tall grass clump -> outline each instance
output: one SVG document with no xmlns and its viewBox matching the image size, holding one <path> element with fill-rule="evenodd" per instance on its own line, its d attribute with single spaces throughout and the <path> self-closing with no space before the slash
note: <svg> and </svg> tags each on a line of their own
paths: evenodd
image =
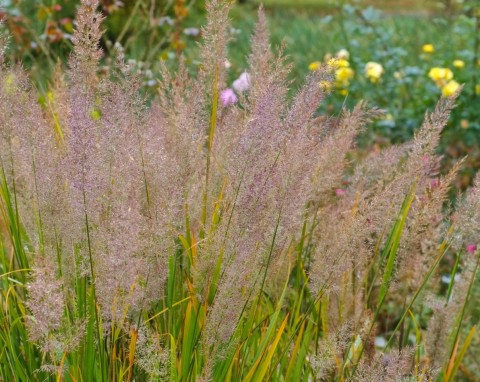
<svg viewBox="0 0 480 382">
<path fill-rule="evenodd" d="M 200 71 L 191 75 L 181 61 L 175 74 L 164 69 L 157 98 L 148 106 L 140 94 L 141 81 L 117 53 L 115 68 L 101 77 L 98 73 L 102 17 L 96 10 L 98 0 L 83 0 L 77 15 L 73 51 L 66 74 L 59 69 L 42 106 L 26 74 L 19 65 L 2 64 L 0 79 L 1 198 L 0 297 L 0 381 L 267 381 L 399 381 L 454 380 L 460 373 L 463 358 L 476 331 L 473 326 L 466 337 L 460 329 L 469 322 L 466 311 L 478 265 L 478 240 L 480 216 L 480 178 L 454 209 L 445 207 L 449 187 L 460 165 L 445 175 L 439 175 L 435 149 L 457 95 L 441 99 L 433 112 L 427 114 L 413 141 L 352 161 L 356 136 L 382 112 L 363 103 L 332 118 L 316 114 L 331 85 L 335 63 L 311 74 L 292 100 L 287 100 L 289 65 L 282 52 L 272 53 L 264 13 L 260 10 L 247 71 L 240 92 L 236 95 L 225 86 L 229 0 L 210 0 L 201 53 Z"/>
</svg>

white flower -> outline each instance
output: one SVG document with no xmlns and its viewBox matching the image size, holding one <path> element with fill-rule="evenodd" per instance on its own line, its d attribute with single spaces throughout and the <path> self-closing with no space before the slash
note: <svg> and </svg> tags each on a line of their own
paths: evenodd
<svg viewBox="0 0 480 382">
<path fill-rule="evenodd" d="M 192 28 L 188 28 L 184 29 L 184 34 L 188 35 L 189 36 L 195 37 L 199 35 L 200 33 L 200 29 L 198 28 L 190 27 Z"/>
<path fill-rule="evenodd" d="M 250 87 L 250 76 L 248 73 L 244 72 L 245 73 L 242 73 L 238 79 L 233 82 L 233 88 L 239 93 L 247 91 Z"/>
<path fill-rule="evenodd" d="M 449 275 L 443 275 L 441 279 L 442 283 L 446 284 L 450 284 L 451 282 L 451 276 Z M 456 274 L 454 278 L 454 281 L 457 282 L 460 280 L 460 275 L 458 274 Z"/>
<path fill-rule="evenodd" d="M 387 342 L 385 338 L 380 336 L 376 337 L 375 338 L 375 347 L 383 349 L 387 344 Z"/>
<path fill-rule="evenodd" d="M 174 21 L 171 17 L 167 16 L 163 16 L 165 17 L 160 17 L 157 22 L 159 26 L 162 26 L 166 24 L 170 26 L 172 26 L 174 25 Z"/>
<path fill-rule="evenodd" d="M 345 49 L 341 49 L 336 53 L 336 57 L 339 59 L 341 59 L 348 60 L 350 56 L 349 52 Z"/>
</svg>

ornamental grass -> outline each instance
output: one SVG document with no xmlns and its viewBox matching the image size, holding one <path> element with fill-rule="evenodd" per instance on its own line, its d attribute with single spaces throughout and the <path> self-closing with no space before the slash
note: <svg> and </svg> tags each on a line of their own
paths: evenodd
<svg viewBox="0 0 480 382">
<path fill-rule="evenodd" d="M 191 73 L 181 60 L 176 73 L 163 69 L 157 97 L 149 103 L 141 96 L 142 79 L 135 75 L 119 51 L 109 72 L 99 71 L 102 16 L 96 11 L 98 0 L 83 0 L 76 19 L 73 50 L 66 73 L 59 68 L 43 103 L 22 67 L 3 63 L 0 74 L 1 243 L 0 248 L 0 381 L 454 381 L 477 328 L 468 326 L 468 305 L 479 262 L 480 180 L 453 206 L 448 205 L 448 191 L 462 161 L 446 174 L 440 174 L 436 146 L 459 91 L 440 99 L 434 111 L 428 113 L 412 141 L 361 157 L 355 154 L 355 139 L 382 111 L 363 103 L 330 117 L 317 112 L 335 81 L 335 65 L 319 66 L 292 99 L 288 98 L 290 65 L 282 49 L 271 50 L 267 25 L 261 8 L 242 85 L 225 93 L 230 1 L 208 0 L 198 72 Z"/>
</svg>

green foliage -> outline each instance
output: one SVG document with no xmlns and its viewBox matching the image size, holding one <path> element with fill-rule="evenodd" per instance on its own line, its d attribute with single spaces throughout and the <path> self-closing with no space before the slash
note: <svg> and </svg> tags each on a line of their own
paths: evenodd
<svg viewBox="0 0 480 382">
<path fill-rule="evenodd" d="M 310 62 L 323 61 L 327 55 L 333 56 L 341 49 L 346 49 L 350 55 L 350 64 L 355 73 L 348 90 L 348 95 L 337 92 L 329 101 L 325 109 L 329 111 L 337 111 L 343 104 L 352 105 L 363 98 L 386 110 L 385 117 L 371 126 L 369 130 L 359 138 L 359 143 L 367 150 L 374 146 L 383 146 L 393 142 L 403 142 L 411 138 L 421 122 L 423 111 L 433 107 L 441 91 L 427 75 L 432 67 L 445 67 L 453 70 L 455 80 L 464 86 L 459 104 L 443 134 L 439 151 L 444 157 L 443 168 L 445 172 L 458 159 L 468 155 L 466 165 L 457 181 L 457 188 L 464 189 L 470 184 L 477 169 L 480 165 L 480 126 L 477 116 L 480 94 L 478 72 L 480 67 L 478 41 L 479 37 L 478 2 L 463 2 L 463 8 L 455 7 L 447 13 L 433 1 L 430 8 L 416 9 L 413 13 L 409 3 L 409 13 L 394 13 L 360 5 L 356 2 L 336 2 L 333 9 L 320 5 L 314 9 L 298 7 L 283 8 L 272 2 L 269 16 L 273 47 L 286 42 L 286 53 L 292 58 L 294 89 L 298 84 L 298 80 L 307 74 Z M 234 15 L 234 26 L 240 31 L 234 38 L 232 53 L 235 75 L 243 70 L 245 57 L 248 52 L 248 32 L 252 27 L 249 10 L 236 8 Z M 372 83 L 364 73 L 366 64 L 371 61 L 380 63 L 386 71 L 378 82 Z M 421 51 L 424 44 L 433 44 L 436 51 L 430 55 Z M 465 67 L 454 68 L 454 60 L 463 60 Z"/>
<path fill-rule="evenodd" d="M 69 85 L 57 82 L 38 103 L 17 68 L 1 67 L 0 102 L 19 108 L 3 114 L 0 193 L 0 381 L 121 381 L 160 380 L 179 381 L 366 381 L 395 379 L 452 381 L 459 378 L 477 329 L 468 316 L 476 290 L 479 250 L 464 245 L 478 240 L 480 179 L 453 216 L 441 210 L 457 168 L 438 180 L 434 150 L 458 93 L 444 96 L 410 145 L 348 164 L 346 158 L 360 155 L 351 147 L 357 133 L 378 111 L 361 103 L 350 112 L 343 110 L 332 124 L 316 109 L 330 88 L 335 94 L 319 111 L 338 110 L 340 103 L 350 104 L 361 96 L 384 107 L 393 115 L 362 135 L 365 141 L 383 136 L 397 142 L 409 138 L 425 107 L 431 107 L 441 91 L 426 77 L 433 57 L 410 64 L 391 24 L 398 22 L 412 37 L 420 30 L 411 18 L 383 18 L 372 8 L 361 11 L 347 3 L 336 16 L 319 18 L 305 15 L 282 30 L 293 42 L 294 77 L 307 72 L 310 61 L 323 60 L 323 51 L 316 49 L 319 29 L 333 37 L 324 53 L 347 47 L 356 76 L 347 83 L 328 77 L 341 67 L 338 62 L 315 69 L 292 103 L 285 103 L 287 68 L 264 46 L 269 42 L 261 12 L 249 64 L 251 89 L 239 95 L 238 106 L 226 104 L 222 96 L 225 3 L 210 2 L 206 41 L 200 48 L 205 61 L 192 80 L 187 72 L 198 65 L 187 54 L 175 78 L 163 67 L 159 96 L 148 110 L 138 93 L 143 83 L 120 61 L 108 75 L 88 71 L 98 50 L 91 32 L 100 24 L 85 0 L 81 22 L 88 33 L 78 32 Z M 230 31 L 233 68 L 226 76 L 227 84 L 245 70 L 242 32 Z M 107 258 L 122 278 L 132 270 L 142 275 L 127 288 L 100 265 Z M 146 290 L 152 279 L 162 280 L 148 304 L 128 300 L 138 290 Z M 60 310 L 55 327 L 41 320 L 32 303 Z M 367 61 L 381 62 L 386 71 L 374 81 L 362 72 Z M 225 340 L 213 336 L 218 325 L 227 325 L 232 331 Z M 32 324 L 46 324 L 47 339 L 36 337 Z M 51 189 L 64 191 L 70 208 L 56 209 L 64 200 Z M 102 305 L 101 290 L 114 296 L 111 306 Z M 366 50 L 373 33 L 382 49 Z M 193 183 L 193 196 L 174 188 Z M 251 21 L 238 19 L 247 11 L 236 8 L 235 25 Z M 131 15 L 144 11 L 141 0 L 131 7 Z M 444 291 L 438 286 L 446 272 L 450 278 Z M 430 30 L 414 41 L 431 42 Z M 164 255 L 161 270 L 149 266 Z M 453 266 L 445 271 L 443 261 L 453 258 Z M 57 306 L 44 302 L 58 294 Z M 272 26 L 274 44 L 281 30 Z M 273 14 L 273 25 L 286 16 Z M 477 97 L 466 88 L 463 97 Z M 418 54 L 422 44 L 409 49 Z M 400 122 L 408 127 L 397 132 Z M 69 229 L 77 230 L 72 240 Z M 403 71 L 399 79 L 392 72 Z M 48 257 L 54 264 L 42 264 Z M 170 244 L 154 246 L 163 240 Z"/>
<path fill-rule="evenodd" d="M 190 36 L 183 32 L 195 17 L 189 14 L 198 12 L 199 4 L 192 0 L 158 1 L 139 0 L 135 1 L 117 1 L 105 0 L 100 2 L 102 13 L 106 16 L 104 37 L 102 41 L 102 47 L 106 54 L 104 58 L 106 66 L 112 63 L 108 61 L 114 55 L 114 47 L 120 45 L 128 56 L 143 74 L 146 84 L 153 79 L 145 62 L 150 63 L 169 56 L 169 54 L 178 54 L 186 48 L 187 43 L 191 45 L 196 35 Z M 41 1 L 9 1 L 2 3 L 1 16 L 5 27 L 13 43 L 9 45 L 7 57 L 11 62 L 20 62 L 27 67 L 40 89 L 45 90 L 57 62 L 66 63 L 73 47 L 72 40 L 74 28 L 74 18 L 81 1 L 43 0 Z"/>
</svg>

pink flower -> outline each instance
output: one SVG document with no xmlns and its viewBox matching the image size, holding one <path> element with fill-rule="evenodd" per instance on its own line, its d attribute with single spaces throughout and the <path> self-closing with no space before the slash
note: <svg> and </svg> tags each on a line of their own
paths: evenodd
<svg viewBox="0 0 480 382">
<path fill-rule="evenodd" d="M 336 189 L 335 192 L 337 196 L 342 196 L 346 195 L 347 191 L 346 189 Z"/>
<path fill-rule="evenodd" d="M 466 246 L 466 252 L 470 254 L 474 253 L 476 250 L 476 245 L 472 243 L 471 243 L 467 245 Z"/>
<path fill-rule="evenodd" d="M 440 179 L 436 178 L 437 179 L 432 179 L 430 183 L 430 185 L 432 189 L 437 187 L 440 186 Z"/>
<path fill-rule="evenodd" d="M 200 35 L 200 29 L 191 27 L 193 28 L 188 28 L 184 29 L 184 34 L 188 35 L 189 36 L 195 37 Z"/>
<path fill-rule="evenodd" d="M 231 88 L 226 88 L 228 89 L 223 90 L 220 95 L 220 99 L 224 107 L 229 106 L 235 104 L 238 100 L 238 99 L 235 93 Z"/>
<path fill-rule="evenodd" d="M 233 82 L 233 87 L 236 91 L 240 93 L 246 91 L 250 88 L 250 76 L 248 73 L 244 72 L 245 73 L 242 73 L 238 79 Z"/>
</svg>

